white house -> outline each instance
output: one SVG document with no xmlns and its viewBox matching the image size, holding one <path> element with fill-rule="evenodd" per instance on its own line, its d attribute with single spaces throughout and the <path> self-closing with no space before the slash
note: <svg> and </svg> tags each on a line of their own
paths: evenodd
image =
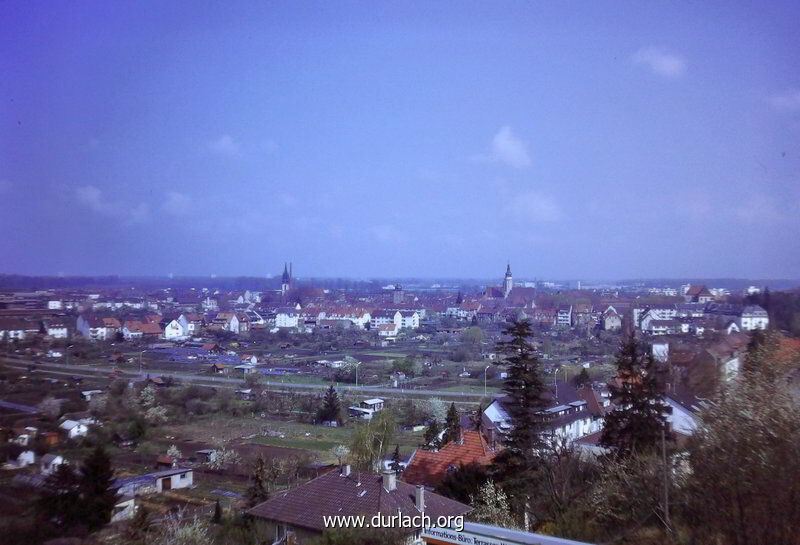
<svg viewBox="0 0 800 545">
<path fill-rule="evenodd" d="M 187 339 L 190 336 L 189 323 L 185 315 L 181 314 L 177 319 L 174 319 L 167 324 L 164 330 L 164 335 L 165 339 L 174 341 Z"/>
<path fill-rule="evenodd" d="M 47 335 L 53 338 L 57 338 L 62 339 L 68 337 L 68 328 L 66 322 L 56 321 L 48 321 L 45 325 Z"/>
<path fill-rule="evenodd" d="M 293 308 L 288 307 L 276 309 L 275 326 L 279 328 L 294 328 L 298 327 L 300 315 L 298 311 Z"/>
<path fill-rule="evenodd" d="M 40 461 L 40 469 L 41 473 L 47 475 L 55 471 L 56 471 L 57 467 L 67 462 L 61 455 L 49 454 L 50 453 L 43 455 Z"/>
<path fill-rule="evenodd" d="M 17 456 L 16 461 L 16 467 L 26 467 L 35 463 L 35 452 L 32 450 L 27 450 L 22 452 Z"/>
<path fill-rule="evenodd" d="M 737 324 L 741 330 L 748 331 L 759 329 L 763 330 L 767 329 L 769 322 L 769 317 L 767 311 L 758 305 L 750 305 L 743 308 Z"/>
<path fill-rule="evenodd" d="M 556 325 L 563 327 L 568 327 L 572 325 L 572 306 L 570 305 L 559 307 L 557 314 Z"/>
<path fill-rule="evenodd" d="M 62 422 L 59 427 L 67 433 L 68 438 L 73 439 L 78 437 L 85 436 L 88 432 L 88 426 L 85 424 L 78 421 L 70 420 L 69 419 Z"/>
<path fill-rule="evenodd" d="M 378 329 L 381 325 L 390 324 L 394 324 L 398 330 L 402 328 L 403 318 L 399 310 L 380 310 L 374 312 L 371 314 L 370 325 L 372 329 Z"/>
<path fill-rule="evenodd" d="M 639 314 L 637 325 L 644 331 L 650 329 L 650 322 L 655 320 L 660 321 L 665 321 L 674 319 L 677 315 L 677 310 L 675 305 L 668 305 L 666 306 L 654 306 L 648 308 Z"/>
<path fill-rule="evenodd" d="M 123 496 L 136 496 L 148 494 L 159 493 L 168 490 L 188 488 L 193 486 L 193 470 L 190 468 L 173 468 L 167 470 L 116 480 L 115 485 L 119 487 L 119 494 Z"/>
<path fill-rule="evenodd" d="M 401 315 L 401 323 L 400 327 L 403 328 L 418 329 L 420 320 L 419 314 L 415 311 L 399 311 Z"/>
<path fill-rule="evenodd" d="M 385 337 L 392 338 L 397 336 L 398 332 L 398 327 L 393 323 L 389 323 L 385 324 L 382 324 L 377 327 L 379 337 Z"/>
</svg>

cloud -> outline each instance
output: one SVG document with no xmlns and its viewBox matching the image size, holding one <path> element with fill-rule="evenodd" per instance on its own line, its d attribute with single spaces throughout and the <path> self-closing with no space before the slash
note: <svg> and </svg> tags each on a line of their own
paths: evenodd
<svg viewBox="0 0 800 545">
<path fill-rule="evenodd" d="M 379 242 L 387 244 L 401 244 L 406 242 L 409 238 L 401 230 L 392 225 L 386 224 L 372 226 L 369 230 L 373 237 Z"/>
<path fill-rule="evenodd" d="M 785 93 L 773 95 L 769 98 L 769 102 L 774 109 L 784 112 L 796 112 L 800 111 L 800 90 L 793 90 Z"/>
<path fill-rule="evenodd" d="M 190 211 L 192 203 L 191 198 L 184 194 L 174 191 L 167 191 L 165 200 L 162 204 L 163 211 L 175 216 L 186 216 Z"/>
<path fill-rule="evenodd" d="M 532 162 L 527 147 L 526 143 L 516 136 L 509 125 L 500 128 L 498 132 L 493 137 L 489 153 L 474 156 L 473 159 L 485 162 L 498 162 L 514 168 L 522 168 L 529 167 Z"/>
<path fill-rule="evenodd" d="M 553 198 L 536 191 L 531 190 L 516 195 L 507 207 L 510 212 L 521 219 L 530 220 L 539 223 L 547 223 L 559 221 L 563 218 L 563 212 L 561 208 Z"/>
<path fill-rule="evenodd" d="M 667 78 L 678 78 L 684 75 L 687 70 L 687 62 L 683 57 L 658 47 L 643 47 L 633 54 L 632 58 L 632 62 L 637 65 L 645 66 L 657 75 Z"/>
<path fill-rule="evenodd" d="M 210 152 L 221 156 L 232 157 L 238 157 L 242 155 L 242 148 L 241 144 L 228 134 L 225 134 L 210 142 L 206 145 L 206 149 Z"/>
<path fill-rule="evenodd" d="M 76 188 L 75 193 L 78 200 L 92 211 L 100 215 L 116 218 L 128 224 L 142 223 L 149 219 L 149 209 L 147 205 L 143 203 L 136 205 L 132 205 L 121 202 L 113 201 L 104 198 L 102 191 L 94 185 L 87 185 Z"/>
</svg>

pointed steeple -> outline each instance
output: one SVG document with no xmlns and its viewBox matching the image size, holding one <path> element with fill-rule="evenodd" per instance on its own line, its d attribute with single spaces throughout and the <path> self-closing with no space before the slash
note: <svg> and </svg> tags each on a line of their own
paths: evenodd
<svg viewBox="0 0 800 545">
<path fill-rule="evenodd" d="M 284 284 L 288 284 L 290 280 L 290 277 L 287 264 L 285 261 L 284 270 L 282 276 L 282 283 Z"/>
<path fill-rule="evenodd" d="M 510 267 L 510 260 L 507 265 L 507 270 L 505 274 L 506 277 L 511 277 L 512 275 Z"/>
</svg>

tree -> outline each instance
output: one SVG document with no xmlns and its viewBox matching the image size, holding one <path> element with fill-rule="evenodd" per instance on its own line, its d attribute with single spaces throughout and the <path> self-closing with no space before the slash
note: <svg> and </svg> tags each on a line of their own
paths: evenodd
<svg viewBox="0 0 800 545">
<path fill-rule="evenodd" d="M 167 515 L 160 526 L 157 533 L 151 543 L 154 545 L 212 545 L 213 541 L 207 520 L 200 519 L 196 514 L 192 517 L 184 517 L 182 513 L 178 512 Z"/>
<path fill-rule="evenodd" d="M 171 458 L 176 461 L 180 459 L 182 457 L 182 453 L 181 452 L 176 445 L 172 444 L 167 450 L 166 454 Z"/>
<path fill-rule="evenodd" d="M 212 517 L 212 523 L 217 524 L 222 523 L 222 510 L 221 505 L 219 499 L 217 499 L 215 505 L 214 513 Z"/>
<path fill-rule="evenodd" d="M 461 338 L 461 342 L 467 345 L 473 346 L 478 346 L 483 341 L 484 337 L 483 331 L 480 327 L 476 326 L 472 326 L 462 333 Z"/>
<path fill-rule="evenodd" d="M 248 506 L 252 507 L 269 499 L 267 468 L 263 458 L 260 454 L 255 462 L 253 470 L 250 477 L 250 483 L 245 493 L 245 497 L 247 501 Z"/>
<path fill-rule="evenodd" d="M 605 417 L 605 422 L 600 441 L 601 446 L 613 449 L 616 454 L 625 457 L 635 453 L 656 452 L 662 445 L 662 432 L 667 440 L 671 439 L 671 432 L 664 432 L 666 425 L 666 415 L 672 410 L 663 400 L 663 389 L 658 375 L 659 371 L 657 363 L 650 353 L 646 354 L 632 334 L 622 341 L 616 360 L 617 368 L 616 382 L 609 384 L 612 402 L 617 406 Z"/>
<path fill-rule="evenodd" d="M 400 458 L 399 444 L 396 445 L 394 452 L 391 459 L 391 463 L 389 468 L 396 473 L 400 472 L 402 468 L 400 462 Z"/>
<path fill-rule="evenodd" d="M 81 468 L 81 500 L 84 513 L 84 522 L 91 531 L 98 529 L 109 522 L 118 498 L 117 488 L 114 482 L 114 473 L 108 453 L 99 445 L 92 452 L 85 460 Z"/>
<path fill-rule="evenodd" d="M 441 438 L 440 440 L 441 429 L 438 421 L 434 419 L 430 421 L 430 422 L 424 433 L 425 446 L 430 449 L 437 450 L 441 447 Z"/>
<path fill-rule="evenodd" d="M 52 396 L 48 396 L 41 402 L 40 402 L 38 407 L 44 415 L 52 419 L 56 419 L 60 416 L 61 412 L 61 402 L 57 400 Z"/>
<path fill-rule="evenodd" d="M 226 449 L 223 446 L 210 452 L 208 465 L 210 469 L 214 470 L 221 471 L 230 466 L 239 464 L 242 461 L 236 451 Z"/>
<path fill-rule="evenodd" d="M 586 368 L 582 367 L 580 372 L 573 379 L 575 386 L 579 388 L 590 383 L 591 381 L 589 374 Z"/>
<path fill-rule="evenodd" d="M 350 453 L 350 449 L 344 445 L 337 445 L 331 449 L 331 452 L 337 459 L 338 464 L 341 466 L 343 462 L 347 457 Z"/>
<path fill-rule="evenodd" d="M 462 463 L 454 471 L 449 471 L 441 482 L 436 488 L 436 492 L 450 498 L 465 504 L 469 504 L 472 498 L 478 496 L 480 489 L 488 479 L 489 475 L 486 468 L 475 463 L 467 465 Z"/>
<path fill-rule="evenodd" d="M 446 419 L 447 407 L 445 403 L 439 398 L 431 397 L 425 403 L 425 411 L 429 419 L 435 420 L 442 422 Z"/>
<path fill-rule="evenodd" d="M 81 485 L 80 473 L 72 466 L 67 464 L 60 464 L 55 471 L 45 479 L 42 489 L 35 506 L 37 513 L 44 524 L 52 524 L 64 535 L 69 535 L 82 524 Z"/>
<path fill-rule="evenodd" d="M 774 366 L 775 362 L 767 360 L 752 374 L 735 379 L 727 389 L 722 391 L 700 415 L 699 425 L 689 442 L 688 450 L 689 456 L 687 522 L 697 543 L 728 543 L 736 545 L 764 545 L 776 543 L 796 543 L 800 529 L 800 459 L 797 455 L 800 450 L 800 401 L 791 391 L 786 379 L 766 367 Z"/>
<path fill-rule="evenodd" d="M 98 446 L 90 453 L 78 470 L 68 464 L 62 464 L 45 480 L 42 492 L 36 503 L 36 509 L 45 523 L 53 523 L 63 534 L 90 532 L 100 528 L 109 522 L 118 496 L 110 460 L 104 449 Z"/>
<path fill-rule="evenodd" d="M 445 427 L 446 431 L 442 442 L 445 444 L 449 442 L 460 442 L 462 437 L 462 432 L 460 420 L 460 416 L 453 402 L 448 410 L 445 422 Z"/>
<path fill-rule="evenodd" d="M 353 435 L 353 441 L 351 447 L 351 453 L 354 465 L 359 469 L 370 471 L 377 471 L 390 443 L 396 432 L 396 423 L 394 415 L 391 410 L 384 409 L 370 420 L 357 427 Z"/>
<path fill-rule="evenodd" d="M 344 421 L 342 406 L 335 388 L 331 385 L 324 396 L 322 406 L 318 409 L 317 416 L 317 420 L 320 422 L 327 422 L 334 421 L 340 424 Z"/>
<path fill-rule="evenodd" d="M 504 357 L 494 364 L 508 366 L 508 374 L 503 387 L 509 400 L 505 407 L 514 425 L 506 436 L 505 443 L 508 450 L 529 460 L 535 455 L 535 451 L 543 445 L 541 434 L 543 430 L 543 418 L 541 414 L 547 407 L 547 402 L 544 397 L 546 390 L 541 374 L 540 363 L 531 342 L 532 334 L 532 327 L 529 321 L 512 320 L 505 328 L 503 332 L 507 338 L 497 344 L 497 349 Z"/>
<path fill-rule="evenodd" d="M 489 478 L 480 488 L 477 496 L 471 498 L 470 503 L 474 509 L 468 516 L 472 520 L 476 522 L 482 522 L 507 528 L 517 528 L 518 524 L 511 514 L 511 507 L 506 493 Z"/>
</svg>

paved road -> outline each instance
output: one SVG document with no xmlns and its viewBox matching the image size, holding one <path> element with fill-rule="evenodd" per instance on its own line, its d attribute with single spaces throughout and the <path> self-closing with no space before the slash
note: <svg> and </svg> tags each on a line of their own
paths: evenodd
<svg viewBox="0 0 800 545">
<path fill-rule="evenodd" d="M 91 378 L 105 378 L 116 369 L 112 366 L 86 366 L 49 362 L 38 362 L 10 356 L 3 356 L 1 362 L 6 362 L 15 367 L 26 369 L 31 366 L 56 374 L 73 375 Z M 338 390 L 359 393 L 365 395 L 380 394 L 397 396 L 407 394 L 466 399 L 482 397 L 481 393 L 473 393 L 418 389 L 401 389 L 356 385 L 336 384 Z M 188 373 L 171 372 L 166 374 L 179 378 L 185 382 L 202 385 L 210 382 L 224 384 L 231 384 L 231 388 L 245 386 L 244 380 L 224 377 L 200 376 Z M 329 384 L 315 384 L 287 383 L 271 381 L 262 381 L 260 385 L 283 390 L 323 390 L 328 388 Z M 124 376 L 133 377 L 140 377 L 139 372 L 121 371 Z M 86 371 L 96 371 L 99 375 L 89 375 Z M 494 397 L 499 394 L 490 394 L 489 397 Z"/>
</svg>

